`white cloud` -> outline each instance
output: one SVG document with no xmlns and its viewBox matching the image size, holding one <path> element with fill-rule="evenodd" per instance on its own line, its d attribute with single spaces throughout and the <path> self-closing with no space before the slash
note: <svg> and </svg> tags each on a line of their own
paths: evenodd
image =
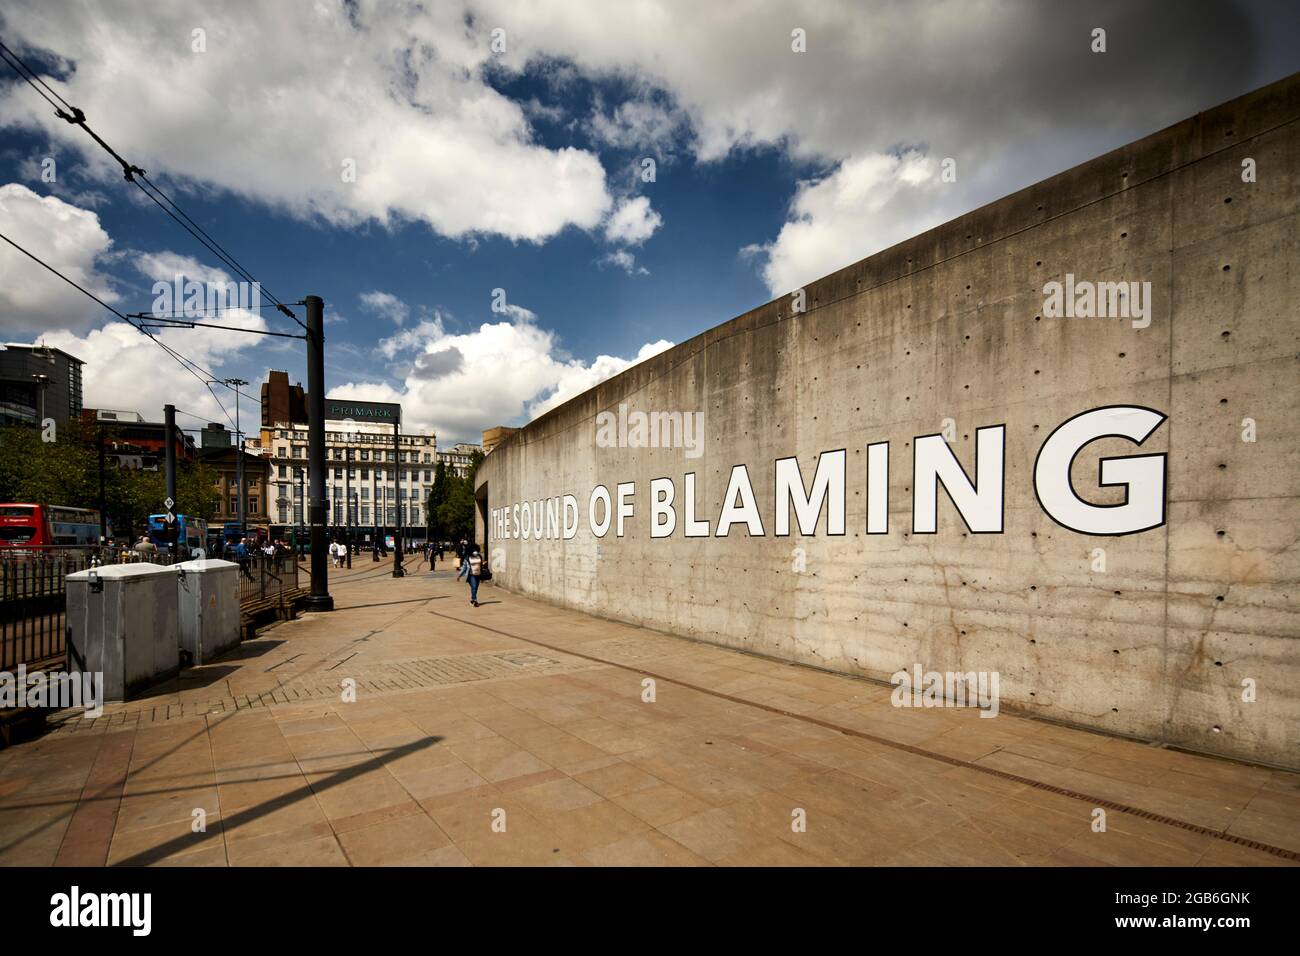
<svg viewBox="0 0 1300 956">
<path fill-rule="evenodd" d="M 600 267 L 610 266 L 622 269 L 628 276 L 650 275 L 649 270 L 636 264 L 635 256 L 628 251 L 620 249 L 610 252 L 597 260 Z"/>
<path fill-rule="evenodd" d="M 741 250 L 741 256 L 761 258 L 763 276 L 773 296 L 784 294 L 942 222 L 952 214 L 951 198 L 940 180 L 938 163 L 919 153 L 909 152 L 899 155 L 874 154 L 847 160 L 822 180 L 801 183 L 791 204 L 790 217 L 773 242 L 764 246 L 748 246 Z"/>
<path fill-rule="evenodd" d="M 662 216 L 651 208 L 649 197 L 643 196 L 622 200 L 605 225 L 605 236 L 608 242 L 629 245 L 638 245 L 650 238 L 662 223 Z"/>
<path fill-rule="evenodd" d="M 664 340 L 642 345 L 635 357 L 630 360 L 615 356 L 599 355 L 590 365 L 574 362 L 566 364 L 560 377 L 551 393 L 528 405 L 529 418 L 535 418 L 625 370 L 672 347 L 674 343 Z"/>
<path fill-rule="evenodd" d="M 5 11 L 7 34 L 29 48 L 49 50 L 76 66 L 64 82 L 50 81 L 120 152 L 155 175 L 206 183 L 309 217 L 319 216 L 338 225 L 415 219 L 452 238 L 487 233 L 538 243 L 571 225 L 590 230 L 599 226 L 611 204 L 601 163 L 590 151 L 538 145 L 521 106 L 496 91 L 483 80 L 491 58 L 487 28 L 467 23 L 466 10 L 455 3 L 288 4 L 267 0 L 230 9 L 131 0 L 108 7 L 51 0 L 38 4 L 10 4 Z M 23 84 L 14 83 L 0 97 L 0 122 L 41 129 L 97 166 L 107 179 L 121 176 L 82 131 L 51 118 L 47 106 Z M 206 30 L 207 52 L 191 52 L 191 30 Z M 345 181 L 349 163 L 355 165 L 355 182 Z"/>
<path fill-rule="evenodd" d="M 133 264 L 139 273 L 153 280 L 173 283 L 177 277 L 202 283 L 225 283 L 231 280 L 229 275 L 221 269 L 205 265 L 194 257 L 169 251 L 160 252 L 143 252 L 135 254 Z"/>
<path fill-rule="evenodd" d="M 71 205 L 53 196 L 41 197 L 22 184 L 10 183 L 0 187 L 0 232 L 102 299 L 115 304 L 118 300 L 107 275 L 99 270 L 100 262 L 110 251 L 113 243 L 94 212 Z M 107 312 L 99 305 L 6 243 L 0 243 L 0 328 L 28 333 L 51 328 L 84 329 L 102 322 Z"/>
<path fill-rule="evenodd" d="M 376 290 L 361 294 L 360 301 L 364 307 L 399 326 L 403 325 L 409 315 L 409 308 L 399 299 L 390 293 Z"/>
<path fill-rule="evenodd" d="M 83 371 L 83 402 L 86 407 L 121 408 L 138 411 L 150 420 L 161 420 L 163 405 L 169 404 L 212 421 L 227 422 L 224 414 L 202 381 L 154 343 L 127 323 L 116 321 L 80 335 L 70 331 L 56 331 L 43 335 L 45 342 L 86 361 Z M 221 376 L 222 365 L 239 360 L 266 340 L 261 336 L 199 327 L 193 329 L 151 330 L 163 342 L 205 370 Z M 266 326 L 261 317 L 239 309 L 223 313 L 222 323 L 248 329 L 264 330 Z M 218 385 L 211 386 L 233 418 L 234 396 L 228 389 Z M 243 405 L 245 430 L 255 431 L 257 411 L 246 400 Z M 186 428 L 196 424 L 187 419 Z"/>
<path fill-rule="evenodd" d="M 158 420 L 164 404 L 169 403 L 217 422 L 225 419 L 204 383 L 133 326 L 114 318 L 102 307 L 5 244 L 0 244 L 0 315 L 5 329 L 39 334 L 43 341 L 83 360 L 83 402 L 86 407 L 128 408 Z M 110 254 L 113 243 L 95 213 L 72 206 L 55 197 L 41 197 L 19 184 L 0 185 L 0 230 L 107 301 L 116 303 L 120 297 L 108 287 L 108 278 L 97 270 L 97 261 Z M 191 329 L 151 330 L 160 340 L 205 370 L 219 375 L 222 365 L 239 359 L 268 340 L 251 334 L 198 327 Z M 177 274 L 194 281 L 228 283 L 231 277 L 188 256 L 162 251 L 132 254 L 132 264 L 145 277 L 172 282 Z M 268 328 L 261 316 L 238 308 L 222 313 L 222 324 L 253 330 Z M 229 408 L 231 393 L 219 386 L 213 386 Z"/>
<path fill-rule="evenodd" d="M 850 0 L 702 4 L 694 0 L 644 0 L 635 4 L 587 4 L 564 0 L 474 0 L 485 22 L 506 23 L 513 41 L 504 59 L 514 70 L 555 57 L 568 58 L 585 75 L 619 77 L 637 92 L 609 113 L 600 107 L 588 123 L 597 139 L 622 147 L 675 140 L 705 163 L 751 148 L 771 148 L 835 171 L 820 191 L 801 191 L 785 230 L 770 246 L 765 275 L 774 292 L 825 274 L 876 248 L 1058 172 L 1086 155 L 1095 155 L 1256 86 L 1258 56 L 1224 57 L 1222 50 L 1252 51 L 1259 47 L 1248 12 L 1239 5 L 1187 0 L 1171 18 L 1156 5 L 1104 0 L 1085 5 L 1045 5 L 1037 0 L 936 0 L 924 3 L 863 3 Z M 903 151 L 959 163 L 960 178 L 941 192 L 871 174 L 870 168 Z M 1090 31 L 1099 23 L 1124 44 L 1102 58 L 1089 51 Z M 806 30 L 807 53 L 791 51 L 791 30 Z M 853 225 L 849 199 L 861 200 L 856 215 L 877 220 L 873 225 Z M 850 255 L 835 246 L 838 236 L 854 244 Z M 669 133 L 678 117 L 686 118 L 685 133 Z"/>
<path fill-rule="evenodd" d="M 659 159 L 675 153 L 681 140 L 689 139 L 689 133 L 683 129 L 687 118 L 678 111 L 647 99 L 633 99 L 624 102 L 607 112 L 599 101 L 593 109 L 588 125 L 591 134 L 597 141 L 616 148 L 650 150 Z"/>
<path fill-rule="evenodd" d="M 387 359 L 400 361 L 406 368 L 400 388 L 384 383 L 354 381 L 331 389 L 330 397 L 399 402 L 403 407 L 403 418 L 415 427 L 433 429 L 441 442 L 477 438 L 484 427 L 530 419 L 642 360 L 672 346 L 665 340 L 643 346 L 633 359 L 602 355 L 589 363 L 565 356 L 554 332 L 539 327 L 532 312 L 516 305 L 510 319 L 485 323 L 465 333 L 451 332 L 442 313 L 400 330 L 380 343 L 379 350 Z"/>
</svg>

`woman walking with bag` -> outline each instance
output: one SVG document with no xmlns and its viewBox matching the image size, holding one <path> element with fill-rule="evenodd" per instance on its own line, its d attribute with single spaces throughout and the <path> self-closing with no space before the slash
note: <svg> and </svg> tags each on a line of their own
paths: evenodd
<svg viewBox="0 0 1300 956">
<path fill-rule="evenodd" d="M 483 570 L 483 560 L 476 546 L 471 550 L 466 559 L 466 566 L 468 570 L 467 579 L 469 586 L 472 606 L 478 607 L 477 594 Z"/>
</svg>

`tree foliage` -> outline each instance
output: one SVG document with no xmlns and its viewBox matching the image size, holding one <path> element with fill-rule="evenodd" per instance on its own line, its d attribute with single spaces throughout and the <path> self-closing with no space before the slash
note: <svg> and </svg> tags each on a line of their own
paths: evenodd
<svg viewBox="0 0 1300 956">
<path fill-rule="evenodd" d="M 432 540 L 472 540 L 474 536 L 475 506 L 474 489 L 474 476 L 483 458 L 482 452 L 476 450 L 471 457 L 468 477 L 463 478 L 447 470 L 445 462 L 439 461 L 436 467 L 433 485 L 428 497 L 426 510 Z"/>
<path fill-rule="evenodd" d="M 95 430 L 74 419 L 59 425 L 56 441 L 44 442 L 40 431 L 19 424 L 0 428 L 0 500 L 99 509 L 99 465 Z M 162 468 L 152 471 L 121 469 L 109 462 L 105 467 L 105 509 L 118 537 L 142 532 L 149 514 L 165 511 L 166 477 Z M 211 521 L 219 503 L 214 472 L 204 466 L 178 461 L 176 511 Z"/>
</svg>

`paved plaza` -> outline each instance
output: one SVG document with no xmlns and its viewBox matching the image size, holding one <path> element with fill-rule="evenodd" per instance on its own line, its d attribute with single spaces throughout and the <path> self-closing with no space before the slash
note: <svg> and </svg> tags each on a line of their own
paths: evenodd
<svg viewBox="0 0 1300 956">
<path fill-rule="evenodd" d="M 963 709 L 895 709 L 887 686 L 788 664 L 576 613 L 484 586 L 477 610 L 448 570 L 395 579 L 368 559 L 330 581 L 338 610 L 272 626 L 230 655 L 91 720 L 67 711 L 52 717 L 45 736 L 0 751 L 0 864 L 17 865 L 1293 865 L 1300 861 L 1300 775 L 1169 750 L 1002 713 L 994 720 Z"/>
</svg>

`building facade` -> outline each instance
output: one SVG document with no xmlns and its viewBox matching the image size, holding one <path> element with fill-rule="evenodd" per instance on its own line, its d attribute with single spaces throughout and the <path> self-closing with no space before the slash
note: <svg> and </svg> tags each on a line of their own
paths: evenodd
<svg viewBox="0 0 1300 956">
<path fill-rule="evenodd" d="M 436 437 L 432 434 L 400 433 L 398 447 L 394 449 L 392 429 L 377 425 L 355 424 L 348 431 L 326 427 L 326 467 L 327 524 L 332 527 L 355 527 L 363 537 L 378 530 L 391 534 L 400 514 L 403 527 L 421 537 L 426 523 L 426 505 L 437 461 Z M 263 430 L 260 444 L 268 466 L 271 489 L 270 523 L 287 526 L 304 524 L 304 501 L 309 498 L 308 471 L 308 434 L 306 426 L 281 423 Z"/>
<path fill-rule="evenodd" d="M 119 409 L 90 409 L 81 410 L 81 419 L 85 426 L 96 430 L 103 436 L 106 459 L 122 468 L 153 471 L 164 465 L 166 453 L 166 427 L 164 422 L 148 422 L 139 412 Z M 178 462 L 194 461 L 198 451 L 192 436 L 176 427 L 173 437 L 175 455 Z"/>
<path fill-rule="evenodd" d="M 83 361 L 59 349 L 37 344 L 8 343 L 0 348 L 0 424 L 22 423 L 35 426 L 47 418 L 60 423 L 82 414 L 82 371 Z"/>
<path fill-rule="evenodd" d="M 271 370 L 268 375 L 268 380 L 261 385 L 261 424 L 263 428 L 273 428 L 278 424 L 307 424 L 307 394 L 300 384 L 291 385 L 286 371 Z"/>
<path fill-rule="evenodd" d="M 520 428 L 507 426 L 495 426 L 482 431 L 482 449 L 485 456 L 505 440 L 517 432 Z"/>
<path fill-rule="evenodd" d="M 203 447 L 199 454 L 200 460 L 215 472 L 214 483 L 218 493 L 218 506 L 212 524 L 230 523 L 239 521 L 238 452 L 231 441 L 229 433 L 222 425 L 213 423 L 203 429 Z M 272 522 L 269 507 L 273 510 L 273 502 L 268 503 L 269 471 L 267 459 L 261 455 L 243 451 L 243 472 L 245 500 L 245 527 L 269 526 Z"/>
<path fill-rule="evenodd" d="M 449 474 L 454 474 L 462 478 L 468 478 L 473 455 L 476 452 L 483 453 L 483 447 L 470 443 L 458 443 L 445 450 L 436 453 L 436 461 L 444 463 Z"/>
</svg>

